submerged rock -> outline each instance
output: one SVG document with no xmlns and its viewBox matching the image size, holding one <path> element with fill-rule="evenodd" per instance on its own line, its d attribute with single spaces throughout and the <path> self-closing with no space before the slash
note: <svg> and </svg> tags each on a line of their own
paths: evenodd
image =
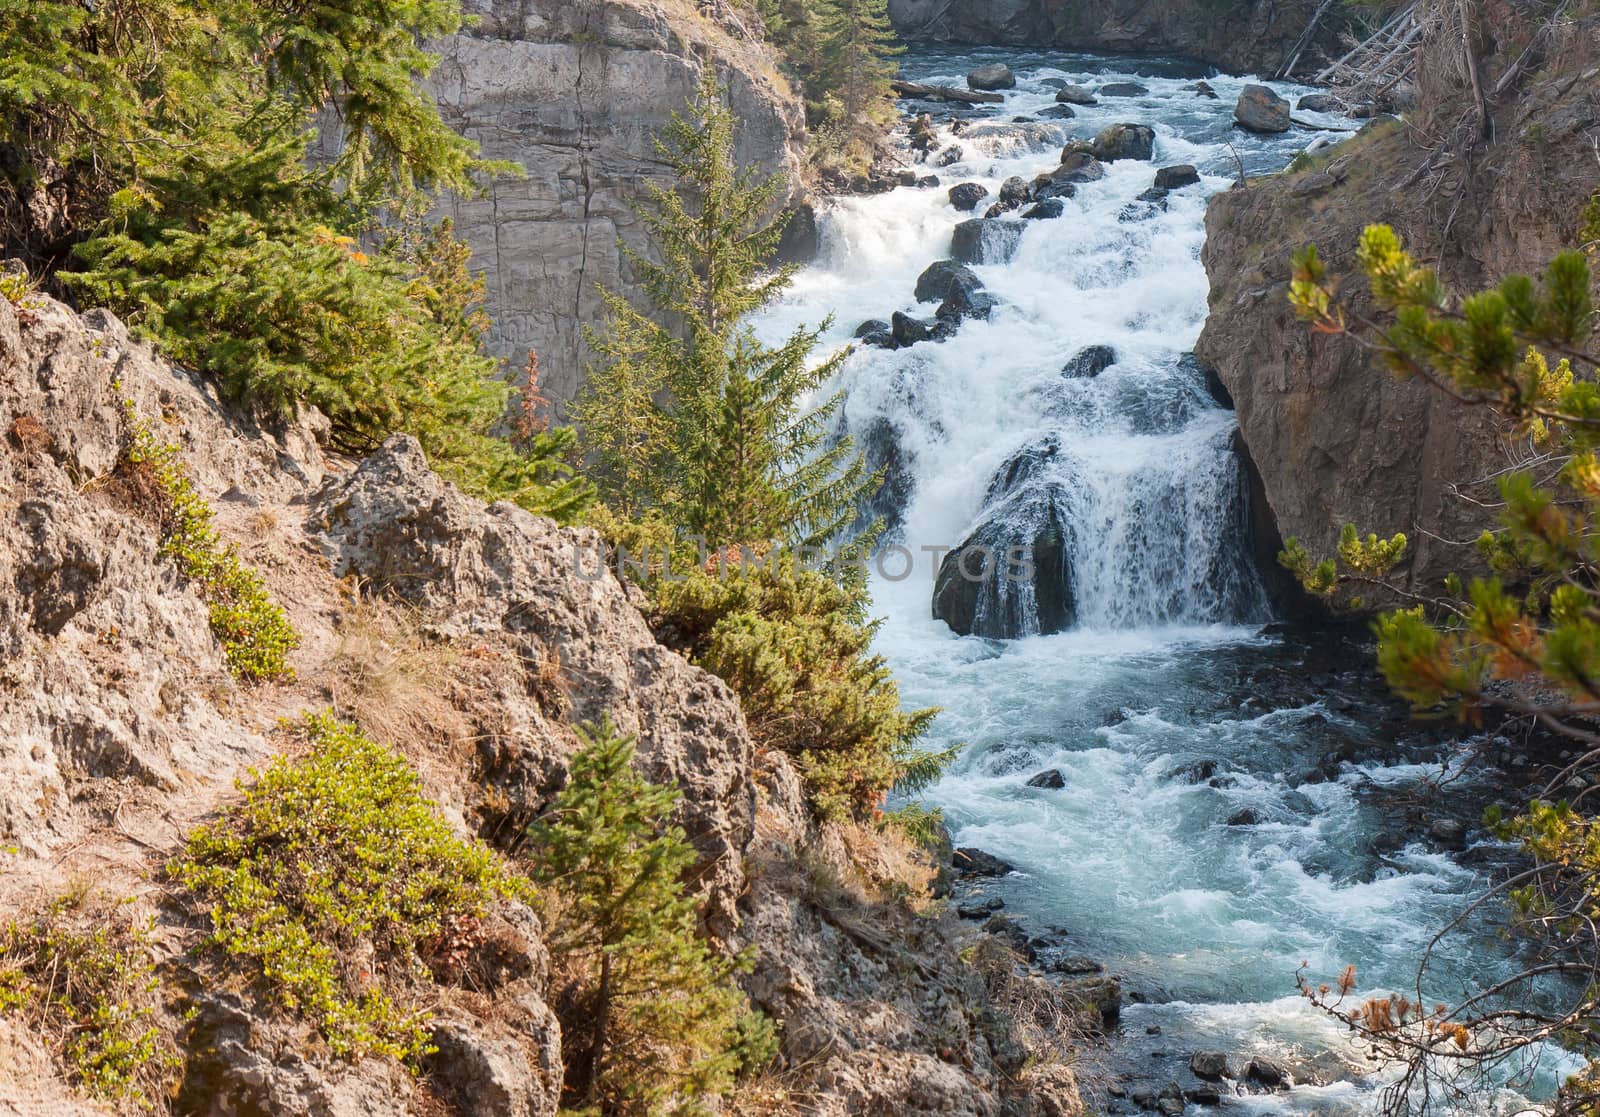
<svg viewBox="0 0 1600 1117">
<path fill-rule="evenodd" d="M 1022 214 L 1023 220 L 1031 220 L 1052 219 L 1061 217 L 1065 211 L 1064 201 L 1059 197 L 1049 197 L 1041 200 Z"/>
<path fill-rule="evenodd" d="M 1113 347 L 1105 345 L 1097 345 L 1084 348 L 1074 355 L 1063 368 L 1062 375 L 1069 378 L 1093 378 L 1117 362 L 1117 353 Z"/>
<path fill-rule="evenodd" d="M 1141 84 L 1134 82 L 1113 82 L 1101 86 L 1098 91 L 1100 96 L 1111 97 L 1134 97 L 1143 96 L 1149 94 L 1149 89 Z"/>
</svg>

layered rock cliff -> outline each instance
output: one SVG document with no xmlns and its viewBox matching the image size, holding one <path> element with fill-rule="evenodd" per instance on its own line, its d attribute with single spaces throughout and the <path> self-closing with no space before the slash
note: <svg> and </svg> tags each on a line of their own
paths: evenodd
<svg viewBox="0 0 1600 1117">
<path fill-rule="evenodd" d="M 1079 1105 L 1071 1072 L 1057 1060 L 1040 1064 L 1023 1023 L 960 956 L 983 937 L 937 908 L 914 907 L 928 865 L 874 829 L 818 824 L 785 757 L 757 753 L 733 692 L 654 639 L 631 588 L 591 561 L 598 540 L 504 504 L 485 507 L 434 475 L 413 438 L 397 436 L 361 463 L 324 453 L 317 414 L 269 431 L 229 410 L 206 383 L 160 359 L 112 317 L 30 295 L 0 299 L 0 830 L 0 927 L 43 910 L 64 893 L 153 921 L 162 1027 L 179 1046 L 172 1111 L 203 1115 L 555 1117 L 563 1075 L 556 972 L 535 913 L 509 900 L 475 933 L 470 978 L 434 975 L 431 1057 L 420 1076 L 381 1056 L 347 1061 L 206 945 L 206 931 L 161 873 L 196 825 L 239 798 L 234 781 L 295 744 L 279 720 L 332 707 L 405 755 L 450 828 L 516 857 L 523 832 L 566 782 L 578 723 L 607 713 L 637 738 L 640 769 L 683 790 L 678 819 L 701 856 L 692 873 L 707 934 L 755 950 L 749 995 L 779 1023 L 782 1050 L 770 1088 L 755 1084 L 745 1112 L 812 1113 L 1004 1114 L 1064 1117 Z M 130 408 L 177 449 L 224 542 L 237 546 L 302 636 L 290 682 L 241 686 L 229 672 L 201 597 L 162 547 L 163 520 L 128 458 Z M 110 1112 L 74 1093 L 35 1029 L 0 1011 L 0 1111 L 38 1117 Z M 1074 1013 L 1083 995 L 1024 974 L 1024 1003 Z"/>
<path fill-rule="evenodd" d="M 452 200 L 443 207 L 474 252 L 474 267 L 486 269 L 491 348 L 520 369 L 530 349 L 538 351 L 546 394 L 559 401 L 571 399 L 582 381 L 587 354 L 582 330 L 601 322 L 600 286 L 629 293 L 635 287 L 617 243 L 642 252 L 647 248 L 633 207 L 649 185 L 673 185 L 654 148 L 655 138 L 696 89 L 703 65 L 712 65 L 725 84 L 738 127 L 736 153 L 740 163 L 788 180 L 791 200 L 799 197 L 804 144 L 804 108 L 778 72 L 775 56 L 729 7 L 684 0 L 474 0 L 463 6 L 478 19 L 470 30 L 445 42 L 430 87 L 450 124 L 481 145 L 484 156 L 521 163 L 526 174 L 498 178 L 484 197 Z"/>
<path fill-rule="evenodd" d="M 980 44 L 1046 46 L 1103 51 L 1176 54 L 1199 59 L 1234 72 L 1276 73 L 1304 46 L 1297 69 L 1301 73 L 1334 44 L 1343 21 L 1337 4 L 1314 23 L 1321 0 L 1174 0 L 1164 3 L 1147 0 L 1113 0 L 1100 4 L 1079 0 L 890 0 L 889 13 L 896 28 L 906 39 Z M 1309 27 L 1312 35 L 1301 44 Z"/>
<path fill-rule="evenodd" d="M 1211 281 L 1211 313 L 1197 351 L 1214 365 L 1236 404 L 1244 442 L 1260 476 L 1264 534 L 1301 537 L 1315 553 L 1330 554 L 1345 522 L 1386 535 L 1403 530 L 1413 542 L 1401 574 L 1412 587 L 1435 587 L 1446 573 L 1479 569 L 1472 541 L 1494 521 L 1497 476 L 1517 463 L 1533 460 L 1533 448 L 1506 443 L 1493 413 L 1459 404 L 1421 382 L 1401 382 L 1350 339 L 1318 336 L 1293 316 L 1287 301 L 1291 251 L 1315 243 L 1359 311 L 1370 311 L 1353 253 L 1363 227 L 1378 221 L 1393 225 L 1419 259 L 1437 265 L 1447 284 L 1471 291 L 1515 272 L 1539 273 L 1552 255 L 1574 244 L 1581 209 L 1600 184 L 1593 151 L 1600 140 L 1600 22 L 1592 8 L 1546 25 L 1510 10 L 1485 16 L 1475 50 L 1487 89 L 1506 82 L 1480 132 L 1459 64 L 1460 39 L 1429 38 L 1419 66 L 1419 107 L 1403 122 L 1379 122 L 1302 170 L 1236 187 L 1212 201 L 1204 258 Z"/>
</svg>

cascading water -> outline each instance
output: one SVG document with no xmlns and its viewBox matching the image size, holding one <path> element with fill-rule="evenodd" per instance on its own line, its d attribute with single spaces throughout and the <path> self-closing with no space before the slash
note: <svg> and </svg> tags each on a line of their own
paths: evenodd
<svg viewBox="0 0 1600 1117">
<path fill-rule="evenodd" d="M 842 373 L 847 426 L 890 475 L 882 505 L 917 566 L 874 579 L 874 603 L 887 620 L 878 640 L 911 704 L 942 706 L 930 745 L 965 744 L 959 764 L 928 796 L 944 810 L 958 842 L 1002 855 L 1020 871 L 987 887 L 1014 913 L 1123 976 L 1129 997 L 1115 1070 L 1134 1084 L 1174 1079 L 1198 1048 L 1299 1059 L 1295 1090 L 1234 1100 L 1254 1113 L 1367 1109 L 1383 1075 L 1293 990 L 1300 963 L 1323 976 L 1357 964 L 1363 991 L 1411 988 L 1427 939 L 1481 889 L 1486 879 L 1406 828 L 1406 815 L 1448 751 L 1437 737 L 1414 740 L 1368 676 L 1323 650 L 1262 628 L 1271 614 L 1247 546 L 1246 493 L 1228 401 L 1188 354 L 1205 320 L 1208 283 L 1199 261 L 1206 199 L 1238 174 L 1280 170 L 1311 135 L 1255 136 L 1232 131 L 1232 108 L 1244 80 L 1210 76 L 1218 99 L 1198 97 L 1182 64 L 1055 53 L 915 51 L 902 60 L 908 78 L 955 85 L 979 62 L 1009 62 L 1020 84 L 955 134 L 946 123 L 935 152 L 961 148 L 938 172 L 943 184 L 839 200 L 822 215 L 824 255 L 756 326 L 769 338 L 833 314 L 832 340 L 844 344 L 862 319 L 933 312 L 912 295 L 922 270 L 950 254 L 959 214 L 946 199 L 949 186 L 976 181 L 995 199 L 1005 178 L 1052 169 L 1063 144 L 1122 121 L 1155 128 L 1155 160 L 1119 160 L 1065 201 L 1062 217 L 1024 222 L 1009 257 L 972 268 L 997 303 L 987 320 L 968 320 L 949 338 L 892 350 L 861 346 Z M 971 630 L 1025 637 L 1007 641 L 958 636 L 929 614 L 942 553 L 973 541 L 1028 550 L 1041 579 L 996 583 L 967 603 Z M 1440 1000 L 1509 972 L 1512 962 L 1484 924 L 1446 942 L 1433 963 Z M 1072 120 L 1044 119 L 1062 82 L 1097 84 L 1138 80 L 1149 92 L 1078 108 Z M 1425 808 L 1471 820 L 1493 779 L 1478 769 Z M 1146 201 L 1155 166 L 1189 163 L 1202 181 Z M 1028 786 L 1029 776 L 1051 766 L 1063 773 L 1063 788 Z M 1515 1096 L 1473 1102 L 1482 1113 Z M 1549 1067 L 1527 1090 L 1550 1089 Z"/>
</svg>

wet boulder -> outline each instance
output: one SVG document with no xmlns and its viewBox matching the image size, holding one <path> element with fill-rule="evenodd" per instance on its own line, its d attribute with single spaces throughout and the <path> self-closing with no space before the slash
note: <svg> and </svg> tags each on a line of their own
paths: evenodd
<svg viewBox="0 0 1600 1117">
<path fill-rule="evenodd" d="M 1055 99 L 1058 103 L 1088 107 L 1098 105 L 1098 101 L 1093 92 L 1084 86 L 1076 85 L 1066 85 L 1057 92 Z"/>
<path fill-rule="evenodd" d="M 1101 97 L 1137 97 L 1149 94 L 1149 89 L 1141 84 L 1134 82 L 1113 82 L 1101 86 L 1098 92 Z"/>
<path fill-rule="evenodd" d="M 1194 92 L 1197 96 L 1201 98 L 1214 100 L 1218 99 L 1218 95 L 1210 83 L 1204 80 L 1200 80 L 1185 88 Z"/>
<path fill-rule="evenodd" d="M 959 211 L 970 212 L 974 210 L 981 201 L 989 195 L 988 189 L 983 185 L 976 183 L 963 183 L 949 189 L 948 198 L 951 205 Z"/>
<path fill-rule="evenodd" d="M 1268 1088 L 1278 1088 L 1289 1084 L 1290 1072 L 1284 1064 L 1267 1056 L 1257 1055 L 1251 1059 L 1244 1073 L 1248 1079 Z"/>
<path fill-rule="evenodd" d="M 999 202 L 1008 209 L 1020 207 L 1029 199 L 1029 187 L 1027 181 L 1020 176 L 1011 176 L 1002 183 L 999 193 Z"/>
<path fill-rule="evenodd" d="M 964 150 L 958 145 L 952 145 L 942 150 L 934 159 L 935 165 L 942 168 L 952 166 L 962 161 L 964 157 Z"/>
<path fill-rule="evenodd" d="M 895 312 L 892 317 L 891 330 L 893 340 L 896 346 L 902 348 L 911 346 L 933 338 L 933 330 L 930 324 L 900 312 Z"/>
<path fill-rule="evenodd" d="M 1226 1053 L 1219 1051 L 1200 1051 L 1194 1053 L 1190 1061 L 1190 1069 L 1198 1078 L 1215 1081 L 1229 1076 L 1229 1061 Z"/>
<path fill-rule="evenodd" d="M 948 297 L 952 284 L 959 283 L 974 289 L 982 289 L 982 283 L 971 269 L 958 260 L 948 259 L 935 262 L 923 271 L 919 277 L 913 295 L 919 303 L 941 302 Z"/>
<path fill-rule="evenodd" d="M 1174 190 L 1201 182 L 1197 169 L 1192 165 L 1176 165 L 1158 169 L 1154 183 L 1155 188 L 1166 190 Z"/>
<path fill-rule="evenodd" d="M 1074 355 L 1063 368 L 1062 375 L 1068 378 L 1093 378 L 1117 362 L 1117 354 L 1114 348 L 1104 345 L 1097 345 L 1084 348 Z"/>
<path fill-rule="evenodd" d="M 962 323 L 968 318 L 988 318 L 990 311 L 1001 305 L 999 300 L 986 291 L 976 275 L 967 272 L 952 279 L 938 310 L 934 310 L 934 317 L 945 323 Z"/>
<path fill-rule="evenodd" d="M 1066 209 L 1063 200 L 1058 197 L 1051 197 L 1041 200 L 1022 214 L 1023 220 L 1031 220 L 1052 219 L 1061 217 Z"/>
<path fill-rule="evenodd" d="M 933 592 L 933 617 L 944 621 L 956 634 L 1005 639 L 1064 631 L 1076 618 L 1071 578 L 1070 529 L 1062 510 L 1063 500 L 1054 485 L 1043 484 L 1009 499 L 986 518 L 942 561 Z"/>
<path fill-rule="evenodd" d="M 1077 184 L 1070 182 L 1052 182 L 1048 180 L 1034 192 L 1036 200 L 1041 202 L 1053 199 L 1069 199 L 1077 195 Z"/>
<path fill-rule="evenodd" d="M 1295 108 L 1303 111 L 1323 113 L 1337 113 L 1342 111 L 1342 106 L 1338 99 L 1330 94 L 1310 94 L 1300 98 Z"/>
<path fill-rule="evenodd" d="M 1146 161 L 1152 158 L 1154 152 L 1155 132 L 1150 126 L 1140 124 L 1119 123 L 1108 126 L 1099 133 L 1093 142 L 1092 155 L 1103 162 L 1108 162 L 1126 159 Z"/>
<path fill-rule="evenodd" d="M 1038 115 L 1040 119 L 1054 120 L 1076 119 L 1076 112 L 1070 105 L 1062 104 L 1056 104 L 1040 111 Z"/>
<path fill-rule="evenodd" d="M 967 877 L 998 877 L 1005 876 L 1015 871 L 1015 867 L 1002 859 L 974 847 L 960 847 L 953 851 L 951 859 L 952 866 L 957 874 Z"/>
<path fill-rule="evenodd" d="M 1017 81 L 1009 66 L 1003 63 L 994 63 L 977 67 L 967 75 L 967 82 L 970 89 L 987 92 L 1016 88 Z"/>
<path fill-rule="evenodd" d="M 1049 174 L 1049 181 L 1055 183 L 1084 183 L 1096 181 L 1104 177 L 1105 171 L 1101 162 L 1093 155 L 1078 151 L 1064 153 L 1062 162 L 1058 168 Z"/>
<path fill-rule="evenodd" d="M 1007 263 L 1015 253 L 1023 228 L 1019 221 L 980 218 L 962 222 L 954 228 L 951 251 L 956 260 L 969 264 Z"/>
<path fill-rule="evenodd" d="M 875 334 L 888 332 L 891 328 L 889 323 L 881 320 L 869 319 L 860 324 L 854 332 L 853 337 L 857 339 L 865 339 Z"/>
<path fill-rule="evenodd" d="M 1026 784 L 1029 787 L 1044 789 L 1063 789 L 1065 785 L 1065 779 L 1059 769 L 1052 768 L 1039 772 L 1028 780 Z"/>
<path fill-rule="evenodd" d="M 1290 129 L 1290 103 L 1268 87 L 1260 85 L 1248 85 L 1241 93 L 1235 108 L 1235 121 L 1238 126 L 1249 131 L 1266 134 L 1283 133 Z"/>
</svg>

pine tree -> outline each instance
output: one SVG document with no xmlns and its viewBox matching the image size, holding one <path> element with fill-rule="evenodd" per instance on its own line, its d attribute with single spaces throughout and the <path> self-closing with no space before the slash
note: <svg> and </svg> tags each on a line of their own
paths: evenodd
<svg viewBox="0 0 1600 1117">
<path fill-rule="evenodd" d="M 812 408 L 807 401 L 834 376 L 846 352 L 812 366 L 812 355 L 828 322 L 816 329 L 798 329 L 778 348 L 763 345 L 742 320 L 777 297 L 792 282 L 793 268 L 767 269 L 783 227 L 764 218 L 777 201 L 779 182 L 735 165 L 734 122 L 715 77 L 708 72 L 687 115 L 676 114 L 656 146 L 661 157 L 677 174 L 676 189 L 653 189 L 639 212 L 662 262 L 625 250 L 638 268 L 653 317 L 610 295 L 608 330 L 592 338 L 600 360 L 578 405 L 586 449 L 610 486 L 606 498 L 625 508 L 660 507 L 683 529 L 718 545 L 780 539 L 808 543 L 826 542 L 854 518 L 858 497 L 870 481 L 850 441 L 833 434 L 840 398 L 836 393 Z"/>
<path fill-rule="evenodd" d="M 473 189 L 478 175 L 501 167 L 478 160 L 473 145 L 450 129 L 416 82 L 436 61 L 425 42 L 453 33 L 462 22 L 458 0 L 371 0 L 345 5 L 249 4 L 231 0 L 128 0 L 92 5 L 63 0 L 0 3 L 0 232 L 59 288 L 117 311 L 169 356 L 215 376 L 232 400 L 277 415 L 307 403 L 327 413 L 340 448 L 362 453 L 396 430 L 416 435 L 441 470 L 476 494 L 568 519 L 587 501 L 588 490 L 565 463 L 570 434 L 552 431 L 515 448 L 500 433 L 510 392 L 482 344 L 481 284 L 469 272 L 466 249 L 445 229 L 396 238 L 379 217 L 413 218 L 431 204 L 427 191 Z M 331 161 L 310 158 L 312 143 L 336 116 L 339 154 Z"/>
<path fill-rule="evenodd" d="M 680 827 L 667 824 L 680 796 L 675 789 L 647 782 L 633 769 L 634 738 L 621 736 L 608 720 L 578 730 L 585 747 L 571 761 L 569 782 L 547 815 L 531 829 L 533 877 L 555 895 L 550 944 L 577 983 L 562 1019 L 566 1104 L 614 1117 L 685 1111 L 698 1098 L 725 1093 L 742 1065 L 771 1056 L 771 1035 L 732 980 L 747 959 L 721 957 L 696 934 L 696 905 L 680 879 L 697 857 Z"/>
<path fill-rule="evenodd" d="M 902 52 L 887 13 L 887 0 L 820 0 L 818 12 L 819 62 L 818 79 L 811 83 L 812 99 L 820 103 L 824 123 L 837 129 L 847 157 L 868 162 L 886 123 L 892 120 L 896 112 L 889 83 L 899 69 L 892 57 Z"/>
</svg>

